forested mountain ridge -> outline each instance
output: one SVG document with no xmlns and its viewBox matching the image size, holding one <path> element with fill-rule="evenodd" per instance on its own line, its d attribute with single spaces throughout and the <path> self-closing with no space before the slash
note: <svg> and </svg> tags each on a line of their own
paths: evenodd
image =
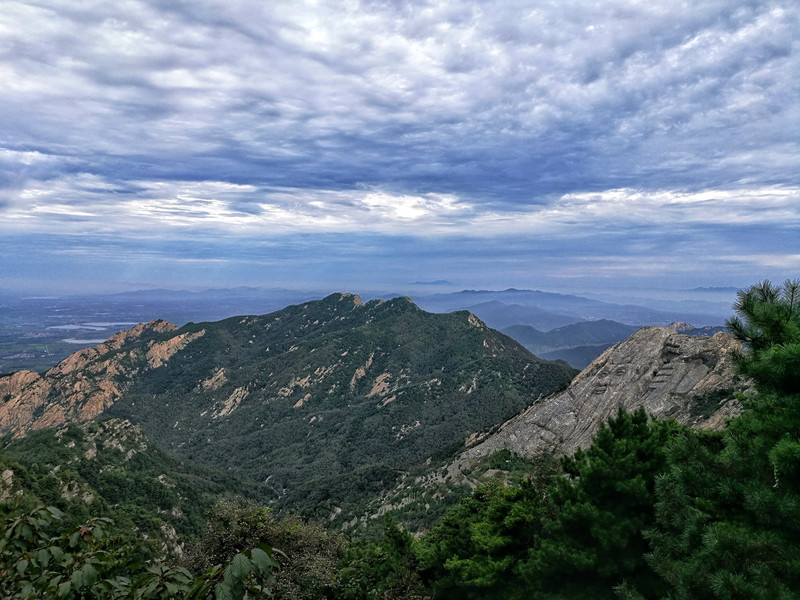
<svg viewBox="0 0 800 600">
<path fill-rule="evenodd" d="M 407 298 L 364 303 L 356 296 L 336 293 L 322 300 L 293 306 L 266 315 L 236 317 L 213 323 L 188 324 L 179 329 L 163 322 L 153 322 L 121 336 L 125 343 L 108 343 L 70 357 L 43 375 L 23 372 L 0 378 L 0 427 L 5 434 L 20 435 L 32 429 L 104 415 L 124 417 L 141 426 L 156 444 L 178 457 L 230 470 L 270 486 L 276 505 L 293 507 L 307 514 L 344 519 L 357 512 L 360 501 L 391 485 L 401 472 L 428 459 L 453 455 L 468 438 L 511 417 L 536 399 L 565 387 L 575 372 L 568 365 L 540 360 L 508 337 L 490 329 L 467 311 L 437 316 L 420 310 Z"/>
</svg>

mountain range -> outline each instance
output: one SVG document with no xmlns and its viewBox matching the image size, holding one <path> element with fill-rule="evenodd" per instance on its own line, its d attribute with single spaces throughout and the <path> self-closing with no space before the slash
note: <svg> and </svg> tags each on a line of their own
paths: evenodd
<svg viewBox="0 0 800 600">
<path fill-rule="evenodd" d="M 217 322 L 190 323 L 180 328 L 160 319 L 119 333 L 100 345 L 75 353 L 42 375 L 24 371 L 0 378 L 0 431 L 17 438 L 32 430 L 102 417 L 121 417 L 141 427 L 155 444 L 175 457 L 219 468 L 268 486 L 271 504 L 342 522 L 361 512 L 367 499 L 394 485 L 401 475 L 430 461 L 442 461 L 464 446 L 466 440 L 513 416 L 536 399 L 566 387 L 576 371 L 564 363 L 540 360 L 512 339 L 489 328 L 468 311 L 434 315 L 421 310 L 406 298 L 363 303 L 357 295 L 335 294 L 322 300 L 295 305 L 266 315 L 236 317 Z"/>
<path fill-rule="evenodd" d="M 732 357 L 738 346 L 731 336 L 710 328 L 693 331 L 687 324 L 639 328 L 607 320 L 587 321 L 544 332 L 520 325 L 508 331 L 534 348 L 610 343 L 625 335 L 580 373 L 563 362 L 544 360 L 466 310 L 443 314 L 425 312 L 406 297 L 365 302 L 352 294 L 335 294 L 263 315 L 245 315 L 214 322 L 189 323 L 181 327 L 157 319 L 118 333 L 99 345 L 78 351 L 42 374 L 24 370 L 0 378 L 0 432 L 6 435 L 4 447 L 26 469 L 41 470 L 51 490 L 84 490 L 78 495 L 107 498 L 110 485 L 88 459 L 101 455 L 113 481 L 139 477 L 142 489 L 159 490 L 184 482 L 187 471 L 209 495 L 235 492 L 345 528 L 368 524 L 378 515 L 393 511 L 404 524 L 424 529 L 460 496 L 488 477 L 498 476 L 512 463 L 523 469 L 542 452 L 566 453 L 586 445 L 599 425 L 620 407 L 638 409 L 702 427 L 718 428 L 739 409 L 735 394 L 747 386 L 733 374 Z M 169 495 L 142 523 L 188 532 L 199 518 Z M 74 464 L 72 479 L 59 475 L 59 461 Z M 143 474 L 128 457 L 148 457 Z M 97 444 L 97 422 L 107 443 Z"/>
<path fill-rule="evenodd" d="M 482 290 L 465 290 L 460 292 L 419 296 L 414 299 L 422 309 L 437 312 L 446 312 L 454 310 L 470 310 L 490 326 L 500 328 L 520 324 L 527 324 L 539 329 L 548 330 L 577 322 L 599 320 L 612 320 L 633 326 L 655 325 L 664 326 L 675 321 L 687 321 L 701 325 L 722 325 L 730 312 L 730 302 L 689 301 L 657 302 L 658 309 L 648 306 L 652 301 L 645 299 L 626 299 L 624 303 L 599 300 L 577 295 L 510 288 L 502 291 Z"/>
<path fill-rule="evenodd" d="M 159 318 L 181 326 L 188 322 L 214 321 L 242 314 L 264 314 L 290 305 L 323 297 L 326 293 L 275 288 L 240 287 L 197 291 L 158 289 L 130 291 L 114 294 L 55 297 L 31 297 L 14 295 L 0 289 L 0 374 L 21 370 L 45 371 L 80 347 L 99 343 L 126 326 Z M 699 325 L 721 325 L 729 315 L 735 290 L 689 290 L 669 293 L 662 291 L 663 297 L 658 299 L 621 295 L 606 295 L 594 297 L 529 290 L 467 290 L 445 293 L 430 293 L 442 283 L 427 285 L 418 282 L 409 286 L 416 304 L 425 310 L 444 313 L 467 309 L 491 327 L 499 329 L 519 325 L 527 325 L 541 331 L 548 331 L 572 324 L 603 320 L 610 320 L 632 326 L 665 325 L 674 321 L 690 321 Z M 583 367 L 605 348 L 584 343 L 579 349 L 549 348 L 553 358 L 563 358 L 575 366 Z M 399 293 L 371 292 L 361 295 L 366 299 L 386 299 L 409 294 L 408 290 Z"/>
</svg>

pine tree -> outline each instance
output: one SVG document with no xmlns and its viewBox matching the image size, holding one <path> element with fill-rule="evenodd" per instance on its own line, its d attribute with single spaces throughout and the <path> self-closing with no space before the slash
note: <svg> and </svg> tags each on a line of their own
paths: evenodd
<svg viewBox="0 0 800 600">
<path fill-rule="evenodd" d="M 424 539 L 419 551 L 422 575 L 433 591 L 432 596 L 456 600 L 525 599 L 530 597 L 528 585 L 518 572 L 529 549 L 536 544 L 545 521 L 554 517 L 553 506 L 548 498 L 547 489 L 552 477 L 546 475 L 540 478 L 530 478 L 511 486 L 495 483 L 484 484 L 450 510 L 444 518 Z"/>
<path fill-rule="evenodd" d="M 766 281 L 740 293 L 735 308 L 739 317 L 729 321 L 729 327 L 742 341 L 746 350 L 738 357 L 740 371 L 754 379 L 758 392 L 744 402 L 744 414 L 731 421 L 722 435 L 687 434 L 669 444 L 667 473 L 657 481 L 657 527 L 648 533 L 654 547 L 650 563 L 672 587 L 671 597 L 682 599 L 732 598 L 776 599 L 797 598 L 800 588 L 800 382 L 800 283 L 789 281 L 780 290 Z"/>
<path fill-rule="evenodd" d="M 664 470 L 666 441 L 684 429 L 672 421 L 650 421 L 643 408 L 632 414 L 620 409 L 617 416 L 600 429 L 589 448 L 563 460 L 564 469 L 568 477 L 558 479 L 552 493 L 558 511 L 556 519 L 546 525 L 540 545 L 531 549 L 529 562 L 524 570 L 534 598 L 595 599 L 614 597 L 614 588 L 626 582 L 650 596 L 666 590 L 663 582 L 645 562 L 644 554 L 648 547 L 641 532 L 654 524 L 655 477 Z"/>
<path fill-rule="evenodd" d="M 734 308 L 738 315 L 727 322 L 728 328 L 746 345 L 747 353 L 739 355 L 738 365 L 742 373 L 752 377 L 762 390 L 788 394 L 800 394 L 800 280 L 787 280 L 781 289 L 766 281 L 739 293 Z"/>
</svg>

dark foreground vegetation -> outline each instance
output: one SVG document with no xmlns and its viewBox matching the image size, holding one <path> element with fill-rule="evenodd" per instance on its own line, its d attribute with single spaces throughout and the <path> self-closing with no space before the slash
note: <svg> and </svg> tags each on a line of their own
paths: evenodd
<svg viewBox="0 0 800 600">
<path fill-rule="evenodd" d="M 800 282 L 788 282 L 780 289 L 765 282 L 740 294 L 729 328 L 745 343 L 746 351 L 739 359 L 740 372 L 754 380 L 756 392 L 742 399 L 745 409 L 723 432 L 697 432 L 668 421 L 651 421 L 645 413 L 620 413 L 600 430 L 591 446 L 559 461 L 545 457 L 529 465 L 528 474 L 511 485 L 487 483 L 452 508 L 437 525 L 417 539 L 387 520 L 381 536 L 353 541 L 292 516 L 280 516 L 252 501 L 225 499 L 209 510 L 207 522 L 181 556 L 167 559 L 104 517 L 76 522 L 57 508 L 38 506 L 32 494 L 14 497 L 0 507 L 4 529 L 0 543 L 0 598 L 263 598 L 375 600 L 426 598 L 471 599 L 656 599 L 791 599 L 800 591 Z M 522 461 L 508 453 L 498 463 Z"/>
</svg>

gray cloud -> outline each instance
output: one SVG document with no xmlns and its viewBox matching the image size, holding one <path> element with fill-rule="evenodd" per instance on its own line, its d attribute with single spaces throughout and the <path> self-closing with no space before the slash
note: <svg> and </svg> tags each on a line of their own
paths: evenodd
<svg viewBox="0 0 800 600">
<path fill-rule="evenodd" d="M 522 223 L 549 239 L 581 235 L 569 225 L 611 232 L 626 214 L 642 215 L 639 220 L 622 219 L 629 228 L 650 222 L 649 236 L 668 236 L 656 216 L 665 210 L 688 230 L 736 225 L 721 218 L 725 214 L 748 221 L 753 205 L 770 227 L 798 227 L 800 157 L 797 142 L 800 8 L 790 0 L 627 3 L 610 0 L 590 5 L 579 1 L 521 2 L 362 2 L 358 4 L 285 2 L 198 2 L 189 4 L 161 1 L 32 3 L 9 0 L 0 29 L 0 73 L 6 85 L 0 96 L 0 209 L 6 227 L 36 233 L 59 231 L 87 235 L 97 228 L 131 235 L 142 224 L 163 235 L 199 230 L 289 235 L 310 232 L 352 232 L 366 227 L 443 238 L 448 231 L 518 235 Z M 710 192 L 705 210 L 667 200 Z M 784 248 L 760 253 L 799 253 L 789 239 Z M 766 209 L 755 200 L 763 196 L 779 198 Z M 596 193 L 596 204 L 576 201 Z"/>
</svg>

